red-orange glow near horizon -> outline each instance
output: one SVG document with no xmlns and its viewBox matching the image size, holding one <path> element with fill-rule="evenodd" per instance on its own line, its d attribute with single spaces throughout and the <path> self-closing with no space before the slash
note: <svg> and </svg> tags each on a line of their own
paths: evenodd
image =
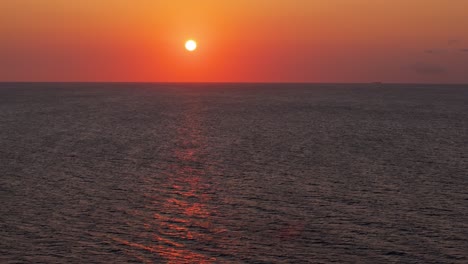
<svg viewBox="0 0 468 264">
<path fill-rule="evenodd" d="M 130 81 L 183 82 L 358 82 L 373 81 L 396 82 L 468 82 L 466 71 L 468 67 L 468 35 L 466 30 L 468 1 L 424 0 L 396 0 L 392 1 L 360 0 L 335 1 L 323 0 L 228 1 L 206 0 L 143 0 L 139 1 L 121 0 L 95 1 L 22 0 L 18 1 L 0 1 L 0 81 Z M 188 49 L 183 48 L 189 38 L 196 36 L 201 45 L 198 49 L 190 41 Z"/>
</svg>

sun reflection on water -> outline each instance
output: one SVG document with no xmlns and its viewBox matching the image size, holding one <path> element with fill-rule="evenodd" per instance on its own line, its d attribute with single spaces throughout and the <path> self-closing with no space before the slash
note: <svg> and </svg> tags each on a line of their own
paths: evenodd
<svg viewBox="0 0 468 264">
<path fill-rule="evenodd" d="M 161 213 L 155 213 L 155 219 L 159 222 L 158 231 L 155 235 L 156 240 L 160 242 L 157 247 L 157 253 L 169 263 L 178 263 L 182 262 L 199 263 L 213 263 L 216 259 L 203 253 L 204 248 L 199 248 L 195 253 L 193 244 L 206 244 L 212 242 L 212 226 L 210 220 L 210 210 L 206 204 L 210 198 L 203 192 L 211 187 L 204 181 L 205 169 L 205 165 L 200 153 L 204 148 L 204 140 L 203 140 L 199 109 L 196 107 L 187 110 L 180 126 L 177 130 L 176 148 L 174 154 L 176 161 L 171 167 L 172 175 L 168 175 L 168 181 L 171 186 L 171 192 L 168 199 L 162 204 Z M 192 243 L 190 249 L 185 245 L 188 243 Z"/>
<path fill-rule="evenodd" d="M 213 215 L 217 214 L 212 201 L 213 189 L 213 183 L 209 176 L 213 162 L 208 161 L 206 157 L 206 141 L 204 137 L 203 130 L 201 103 L 190 99 L 188 104 L 184 105 L 179 117 L 174 123 L 176 127 L 170 130 L 175 132 L 169 145 L 174 147 L 168 155 L 168 162 L 158 165 L 158 176 L 148 176 L 143 179 L 144 183 L 148 185 L 148 191 L 143 194 L 151 200 L 142 210 L 131 214 L 141 218 L 143 230 L 142 234 L 137 234 L 130 240 L 115 237 L 114 241 L 126 246 L 130 254 L 141 262 L 150 263 L 154 261 L 166 263 L 213 263 L 217 261 L 216 256 L 221 247 L 219 239 L 224 231 L 213 223 Z M 149 210 L 153 211 L 151 219 L 146 216 Z"/>
</svg>

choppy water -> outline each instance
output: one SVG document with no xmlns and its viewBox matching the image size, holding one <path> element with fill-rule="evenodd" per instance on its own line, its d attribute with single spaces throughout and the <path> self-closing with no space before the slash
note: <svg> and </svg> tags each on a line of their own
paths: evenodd
<svg viewBox="0 0 468 264">
<path fill-rule="evenodd" d="M 1 223 L 0 263 L 46 262 L 51 263 L 274 263 L 468 263 L 468 86 L 383 85 L 304 85 L 190 84 L 5 84 L 0 84 L 0 167 Z"/>
</svg>

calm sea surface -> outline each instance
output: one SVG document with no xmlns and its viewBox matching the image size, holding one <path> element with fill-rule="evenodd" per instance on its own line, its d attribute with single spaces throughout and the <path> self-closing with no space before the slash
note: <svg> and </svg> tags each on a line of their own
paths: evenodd
<svg viewBox="0 0 468 264">
<path fill-rule="evenodd" d="M 0 263 L 362 263 L 468 263 L 468 86 L 416 85 L 198 84 L 4 84 L 0 85 Z"/>
</svg>

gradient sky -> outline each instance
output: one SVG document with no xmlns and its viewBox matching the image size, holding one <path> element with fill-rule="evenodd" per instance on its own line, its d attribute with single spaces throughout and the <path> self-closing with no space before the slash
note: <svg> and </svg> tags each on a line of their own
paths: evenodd
<svg viewBox="0 0 468 264">
<path fill-rule="evenodd" d="M 216 82 L 401 82 L 468 83 L 468 0 L 225 0 L 98 0 L 0 0 L 0 81 L 126 81 L 185 82 L 189 81 Z M 199 49 L 191 54 L 184 49 L 184 41 L 190 38 L 197 39 Z"/>
</svg>

